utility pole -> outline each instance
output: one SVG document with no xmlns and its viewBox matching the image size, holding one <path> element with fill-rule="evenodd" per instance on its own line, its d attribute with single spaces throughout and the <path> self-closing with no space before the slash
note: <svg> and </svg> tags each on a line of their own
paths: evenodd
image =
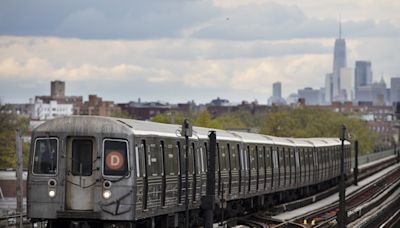
<svg viewBox="0 0 400 228">
<path fill-rule="evenodd" d="M 346 139 L 346 126 L 342 124 L 340 131 L 341 149 L 340 162 L 341 160 L 340 167 L 340 172 L 339 193 L 339 211 L 337 215 L 338 224 L 340 228 L 345 228 L 347 223 L 347 214 L 345 204 L 345 190 L 344 169 L 344 155 L 345 153 L 344 142 Z"/>
<path fill-rule="evenodd" d="M 17 211 L 18 217 L 18 224 L 20 228 L 24 227 L 23 226 L 23 215 L 22 217 L 23 211 L 23 197 L 22 193 L 23 187 L 23 164 L 22 147 L 20 131 L 20 129 L 16 129 L 16 176 L 17 180 L 16 189 Z"/>
<path fill-rule="evenodd" d="M 189 139 L 192 135 L 192 126 L 189 120 L 185 118 L 183 125 L 182 124 L 181 136 L 185 137 L 186 153 L 185 151 L 186 156 L 185 161 L 185 188 L 185 227 L 189 228 L 189 177 L 188 179 L 189 173 Z"/>
<path fill-rule="evenodd" d="M 358 140 L 356 140 L 354 141 L 355 155 L 355 164 L 353 172 L 354 174 L 354 185 L 358 186 L 358 172 L 359 174 L 358 165 L 358 153 L 359 151 Z"/>
<path fill-rule="evenodd" d="M 206 196 L 203 198 L 202 203 L 202 207 L 204 211 L 204 228 L 212 228 L 213 226 L 214 211 L 215 199 L 215 183 L 216 149 L 216 132 L 211 130 L 208 136 L 209 138 L 209 147 L 207 159 L 207 175 Z"/>
</svg>

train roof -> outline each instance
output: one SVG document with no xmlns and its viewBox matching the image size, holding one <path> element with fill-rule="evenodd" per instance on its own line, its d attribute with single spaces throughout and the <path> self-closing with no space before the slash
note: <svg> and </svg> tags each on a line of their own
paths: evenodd
<svg viewBox="0 0 400 228">
<path fill-rule="evenodd" d="M 77 134 L 98 133 L 148 135 L 171 137 L 180 137 L 181 125 L 160 123 L 130 119 L 95 116 L 70 116 L 66 117 L 61 117 L 49 120 L 38 126 L 34 131 L 35 132 L 49 133 L 54 132 L 73 132 Z M 239 142 L 271 144 L 289 146 L 328 146 L 341 145 L 341 141 L 337 138 L 286 138 L 243 132 L 237 132 L 199 127 L 194 126 L 192 139 L 208 139 L 208 135 L 211 130 L 216 131 L 217 139 L 220 140 L 226 140 Z M 347 141 L 344 141 L 346 145 L 351 144 Z"/>
<path fill-rule="evenodd" d="M 117 119 L 113 118 L 97 116 L 70 116 L 66 117 L 61 117 L 49 120 L 43 123 L 36 127 L 33 131 L 41 133 L 50 134 L 53 132 L 72 132 L 76 134 L 86 134 L 89 132 L 96 132 L 121 134 L 128 134 L 132 131 L 129 127 L 117 121 Z"/>
<path fill-rule="evenodd" d="M 310 140 L 310 139 L 295 138 L 291 138 L 288 140 L 291 140 L 296 146 L 305 147 L 314 147 L 314 145 Z"/>
<path fill-rule="evenodd" d="M 269 144 L 274 144 L 273 140 L 268 136 L 253 133 L 241 132 L 236 132 L 232 131 L 230 132 L 240 138 L 243 142 L 250 143 Z"/>
</svg>

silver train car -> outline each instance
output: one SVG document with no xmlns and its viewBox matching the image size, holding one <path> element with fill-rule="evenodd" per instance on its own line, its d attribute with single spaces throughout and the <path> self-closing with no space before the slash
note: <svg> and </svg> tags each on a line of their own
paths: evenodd
<svg viewBox="0 0 400 228">
<path fill-rule="evenodd" d="M 185 218 L 185 197 L 188 190 L 191 227 L 195 226 L 194 221 L 201 222 L 201 200 L 206 191 L 208 136 L 210 129 L 197 127 L 193 127 L 193 136 L 189 138 L 189 166 L 185 167 L 186 140 L 178 133 L 182 126 L 126 119 L 91 116 L 72 116 L 50 120 L 39 126 L 33 131 L 27 185 L 28 217 L 33 221 L 48 220 L 48 227 L 140 227 L 144 226 L 179 227 L 183 225 Z M 215 130 L 217 137 L 216 184 L 216 219 L 221 218 L 221 210 L 225 217 L 237 216 L 246 211 L 256 210 L 289 200 L 293 200 L 320 191 L 336 184 L 339 176 L 341 141 L 335 138 L 309 138 L 305 139 L 283 138 L 256 134 Z M 351 163 L 350 143 L 345 142 L 345 173 L 350 175 Z M 186 183 L 186 167 L 189 175 Z"/>
</svg>

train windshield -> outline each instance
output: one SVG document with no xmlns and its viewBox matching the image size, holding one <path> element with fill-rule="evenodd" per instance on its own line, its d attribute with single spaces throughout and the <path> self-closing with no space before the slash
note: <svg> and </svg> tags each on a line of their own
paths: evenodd
<svg viewBox="0 0 400 228">
<path fill-rule="evenodd" d="M 56 174 L 57 170 L 57 158 L 58 144 L 58 140 L 55 138 L 40 138 L 35 141 L 35 148 L 33 162 L 33 173 L 36 174 L 52 175 Z"/>
<path fill-rule="evenodd" d="M 127 141 L 121 140 L 105 140 L 104 143 L 104 157 L 103 163 L 104 167 L 103 174 L 107 176 L 123 176 L 128 174 L 128 163 L 127 154 L 128 146 Z"/>
</svg>

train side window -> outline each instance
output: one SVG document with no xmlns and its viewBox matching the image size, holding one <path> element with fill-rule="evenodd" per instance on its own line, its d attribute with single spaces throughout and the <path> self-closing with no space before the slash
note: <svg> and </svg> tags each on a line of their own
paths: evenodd
<svg viewBox="0 0 400 228">
<path fill-rule="evenodd" d="M 244 166 L 243 168 L 243 158 L 242 153 L 240 149 L 240 145 L 238 144 L 236 144 L 236 148 L 238 157 L 238 167 L 239 171 L 243 170 Z"/>
<path fill-rule="evenodd" d="M 168 144 L 165 150 L 165 166 L 166 170 L 165 171 L 167 176 L 174 176 L 178 174 L 178 151 L 174 149 L 172 144 Z"/>
<path fill-rule="evenodd" d="M 295 150 L 295 161 L 296 167 L 299 167 L 300 165 L 299 151 L 297 150 Z"/>
<path fill-rule="evenodd" d="M 39 138 L 35 140 L 35 147 L 33 162 L 33 173 L 36 174 L 55 175 L 57 172 L 57 164 L 58 158 L 57 160 L 58 152 L 58 139 L 56 138 Z"/>
<path fill-rule="evenodd" d="M 149 148 L 148 158 L 147 165 L 148 163 L 149 176 L 157 176 L 161 175 L 162 172 L 161 171 L 162 166 L 161 165 L 161 158 L 160 153 L 157 149 L 157 148 L 156 144 L 151 144 L 147 147 Z"/>
<path fill-rule="evenodd" d="M 147 176 L 147 165 L 146 167 L 147 161 L 147 151 L 146 142 L 147 141 L 143 140 L 142 141 L 138 148 L 139 157 L 140 171 L 140 176 L 145 177 Z"/>
<path fill-rule="evenodd" d="M 194 143 L 192 143 L 189 148 L 189 174 L 194 174 L 195 168 L 195 164 L 194 149 Z"/>
<path fill-rule="evenodd" d="M 106 139 L 104 142 L 104 165 L 103 174 L 109 176 L 123 176 L 128 174 L 128 143 L 126 140 Z"/>
<path fill-rule="evenodd" d="M 146 175 L 146 170 L 145 172 L 146 166 L 146 164 L 145 157 L 146 159 L 145 150 L 146 147 L 145 140 L 142 140 L 142 143 L 138 145 L 135 145 L 136 161 L 136 167 L 137 177 L 145 177 Z"/>
<path fill-rule="evenodd" d="M 248 148 L 247 146 L 247 150 L 245 146 L 243 149 L 243 164 L 244 170 L 248 171 L 247 170 L 249 169 L 248 166 L 249 165 L 248 162 L 249 161 L 248 156 Z"/>
<path fill-rule="evenodd" d="M 165 174 L 165 148 L 164 141 L 160 141 L 159 151 L 161 160 L 160 159 L 161 167 L 161 175 L 164 176 Z"/>
<path fill-rule="evenodd" d="M 201 150 L 201 146 L 200 148 L 196 148 L 194 143 L 192 144 L 194 153 L 195 161 L 195 169 L 198 175 L 199 174 L 201 173 L 202 166 L 201 153 L 200 154 Z"/>
<path fill-rule="evenodd" d="M 277 150 L 273 150 L 272 157 L 273 157 L 272 161 L 274 162 L 272 162 L 273 168 L 279 168 L 278 159 L 278 152 Z"/>
<path fill-rule="evenodd" d="M 204 145 L 203 158 L 204 168 L 204 172 L 207 172 L 208 166 L 208 161 L 207 159 L 208 155 L 208 151 L 209 149 L 207 144 L 205 141 Z"/>
<path fill-rule="evenodd" d="M 92 158 L 93 144 L 92 140 L 88 139 L 76 139 L 72 141 L 72 174 L 75 176 L 79 175 L 84 176 L 92 176 L 92 167 L 93 163 Z M 105 160 L 110 160 L 110 162 L 114 162 L 119 166 L 116 168 L 120 169 L 119 164 L 123 165 L 118 158 L 111 157 L 114 159 L 109 159 L 110 155 L 106 153 L 106 149 L 105 147 L 104 161 L 105 165 L 107 164 Z M 123 161 L 126 161 L 126 156 L 120 159 Z M 104 174 L 106 175 L 106 167 L 104 165 Z"/>
<path fill-rule="evenodd" d="M 186 174 L 185 173 L 185 165 L 184 154 L 182 154 L 181 146 L 179 141 L 177 141 L 175 146 L 175 150 L 177 154 L 178 160 L 178 175 Z"/>
</svg>

